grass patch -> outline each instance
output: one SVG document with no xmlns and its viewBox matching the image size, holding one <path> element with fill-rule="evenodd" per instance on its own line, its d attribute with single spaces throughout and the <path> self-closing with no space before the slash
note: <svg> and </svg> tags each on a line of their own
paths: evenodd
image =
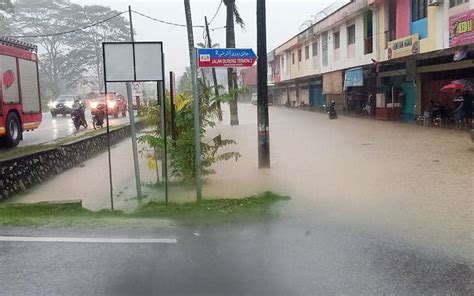
<svg viewBox="0 0 474 296">
<path fill-rule="evenodd" d="M 221 199 L 205 200 L 198 202 L 165 205 L 164 203 L 153 202 L 140 206 L 136 211 L 129 213 L 105 210 L 97 212 L 93 212 L 76 205 L 27 204 L 7 205 L 0 206 L 0 225 L 65 227 L 72 226 L 117 227 L 151 227 L 162 224 L 168 221 L 183 225 L 214 224 L 255 221 L 277 217 L 279 212 L 278 203 L 289 199 L 289 197 L 280 196 L 269 192 L 241 199 Z"/>
</svg>

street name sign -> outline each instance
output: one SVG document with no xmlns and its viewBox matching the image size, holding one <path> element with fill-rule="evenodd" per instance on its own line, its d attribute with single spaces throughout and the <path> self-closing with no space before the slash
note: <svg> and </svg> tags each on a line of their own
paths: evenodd
<svg viewBox="0 0 474 296">
<path fill-rule="evenodd" d="M 243 68 L 252 67 L 255 63 L 257 59 L 256 55 L 252 49 L 236 49 L 233 48 L 229 49 L 197 49 L 198 61 L 198 68 L 237 68 L 241 67 Z"/>
</svg>

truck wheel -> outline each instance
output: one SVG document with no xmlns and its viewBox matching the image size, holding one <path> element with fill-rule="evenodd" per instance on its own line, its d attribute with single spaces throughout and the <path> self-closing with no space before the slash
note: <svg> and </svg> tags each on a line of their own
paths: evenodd
<svg viewBox="0 0 474 296">
<path fill-rule="evenodd" d="M 19 118 L 18 117 L 15 113 L 10 113 L 7 118 L 6 123 L 6 136 L 4 140 L 5 145 L 9 148 L 13 148 L 16 147 L 19 143 L 22 137 L 22 130 Z"/>
</svg>

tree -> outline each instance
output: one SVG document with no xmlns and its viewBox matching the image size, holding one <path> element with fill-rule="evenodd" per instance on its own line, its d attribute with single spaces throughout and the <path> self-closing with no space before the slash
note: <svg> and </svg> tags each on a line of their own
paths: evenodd
<svg viewBox="0 0 474 296">
<path fill-rule="evenodd" d="M 192 90 L 191 71 L 190 67 L 186 67 L 185 71 L 181 76 L 179 79 L 178 85 L 177 87 L 179 92 L 187 95 L 191 95 L 192 94 Z"/>
<path fill-rule="evenodd" d="M 239 13 L 236 5 L 235 0 L 223 0 L 226 7 L 226 48 L 235 48 L 235 30 L 234 21 L 242 28 L 246 27 L 245 26 L 244 22 Z M 231 119 L 230 124 L 233 125 L 239 125 L 238 112 L 237 101 L 237 97 L 235 97 L 229 102 Z M 233 90 L 237 88 L 237 77 L 236 73 L 233 69 L 229 68 L 227 73 L 229 92 L 233 94 Z"/>
<path fill-rule="evenodd" d="M 76 46 L 71 49 L 71 54 L 79 60 L 81 64 L 85 66 L 87 70 L 87 75 L 90 80 L 89 84 L 97 84 L 100 91 L 104 91 L 103 74 L 102 42 L 119 41 L 125 41 L 130 38 L 129 25 L 128 20 L 121 16 L 119 16 L 97 25 L 89 29 L 77 32 L 73 37 L 73 41 Z M 90 24 L 99 22 L 118 14 L 119 12 L 103 6 L 97 5 L 85 6 L 78 12 L 77 20 L 80 20 L 77 25 L 79 27 L 86 26 Z"/>
<path fill-rule="evenodd" d="M 11 34 L 11 23 L 14 11 L 14 8 L 12 3 L 11 0 L 0 0 L 0 36 L 4 35 L 8 35 Z"/>
<path fill-rule="evenodd" d="M 83 6 L 72 3 L 68 0 L 21 0 L 16 3 L 15 27 L 19 29 L 18 35 L 54 35 L 37 38 L 25 38 L 30 42 L 39 44 L 43 52 L 40 56 L 40 75 L 43 97 L 55 97 L 70 87 L 98 85 L 99 90 L 103 90 L 102 73 L 102 55 L 101 42 L 106 41 L 122 41 L 127 39 L 129 35 L 128 22 L 121 16 L 113 18 L 89 28 L 66 34 L 53 34 L 65 32 L 100 22 L 118 14 L 118 12 L 99 5 Z"/>
<path fill-rule="evenodd" d="M 86 71 L 86 67 L 71 54 L 71 46 L 75 45 L 71 40 L 72 33 L 63 35 L 47 36 L 39 38 L 29 39 L 30 42 L 37 43 L 41 46 L 45 53 L 40 55 L 40 71 L 41 83 L 43 90 L 47 95 L 57 97 L 65 87 L 70 87 L 81 82 L 83 75 Z M 66 0 L 21 0 L 16 3 L 15 10 L 15 16 L 16 20 L 15 25 L 23 35 L 40 35 L 51 34 L 71 30 L 77 22 L 77 11 L 80 11 L 81 6 L 73 4 Z"/>
<path fill-rule="evenodd" d="M 0 11 L 10 12 L 10 14 L 13 10 L 13 2 L 12 4 L 11 0 L 0 0 Z"/>
</svg>

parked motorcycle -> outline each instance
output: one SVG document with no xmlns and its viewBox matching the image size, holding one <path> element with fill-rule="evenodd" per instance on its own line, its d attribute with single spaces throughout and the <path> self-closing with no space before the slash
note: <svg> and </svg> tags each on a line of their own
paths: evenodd
<svg viewBox="0 0 474 296">
<path fill-rule="evenodd" d="M 101 105 L 98 105 L 96 109 L 92 111 L 92 121 L 94 130 L 99 128 L 103 128 L 105 115 L 105 106 Z"/>
<path fill-rule="evenodd" d="M 82 126 L 87 129 L 88 125 L 85 118 L 85 107 L 82 103 L 78 102 L 75 103 L 72 115 L 73 122 L 76 129 L 77 130 L 79 130 L 81 126 Z"/>
</svg>

